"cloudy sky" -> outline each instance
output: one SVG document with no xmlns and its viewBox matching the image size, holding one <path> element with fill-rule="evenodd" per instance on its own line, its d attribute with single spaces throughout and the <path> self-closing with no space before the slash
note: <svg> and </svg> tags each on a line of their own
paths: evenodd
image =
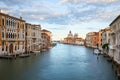
<svg viewBox="0 0 120 80">
<path fill-rule="evenodd" d="M 50 30 L 52 33 L 52 38 L 55 40 L 60 40 L 67 36 L 68 33 L 71 29 L 72 33 L 78 33 L 80 37 L 86 38 L 85 37 L 86 33 L 93 31 L 97 31 L 106 27 L 120 14 L 120 0 L 0 0 L 0 9 L 6 10 L 8 11 L 10 15 L 14 15 L 16 17 L 22 16 L 23 18 L 23 19 L 32 24 L 41 24 L 42 28 Z"/>
</svg>

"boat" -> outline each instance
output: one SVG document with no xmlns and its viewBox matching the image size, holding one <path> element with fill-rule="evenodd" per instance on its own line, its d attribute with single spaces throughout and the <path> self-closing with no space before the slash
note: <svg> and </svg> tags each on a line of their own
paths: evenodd
<svg viewBox="0 0 120 80">
<path fill-rule="evenodd" d="M 32 51 L 35 53 L 40 53 L 40 51 Z"/>
<path fill-rule="evenodd" d="M 99 55 L 100 51 L 99 53 L 99 49 L 94 49 L 94 54 Z"/>
<path fill-rule="evenodd" d="M 3 59 L 12 59 L 15 58 L 11 55 L 0 55 L 0 58 Z"/>
<path fill-rule="evenodd" d="M 31 55 L 29 54 L 22 54 L 18 56 L 20 57 L 18 58 L 23 58 L 28 57 Z"/>
<path fill-rule="evenodd" d="M 42 51 L 47 51 L 47 49 L 42 49 Z"/>
</svg>

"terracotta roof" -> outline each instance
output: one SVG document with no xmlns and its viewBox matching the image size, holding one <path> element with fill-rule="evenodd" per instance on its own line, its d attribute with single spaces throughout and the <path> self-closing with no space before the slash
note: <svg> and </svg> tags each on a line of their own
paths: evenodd
<svg viewBox="0 0 120 80">
<path fill-rule="evenodd" d="M 45 29 L 44 29 L 41 31 L 50 32 L 51 34 L 51 32 Z"/>
</svg>

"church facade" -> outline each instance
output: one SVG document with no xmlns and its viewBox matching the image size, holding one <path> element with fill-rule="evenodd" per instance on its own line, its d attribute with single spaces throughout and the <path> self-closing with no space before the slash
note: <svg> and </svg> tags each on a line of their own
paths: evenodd
<svg viewBox="0 0 120 80">
<path fill-rule="evenodd" d="M 65 39 L 64 37 L 63 43 L 68 44 L 83 45 L 84 45 L 84 39 L 83 39 L 79 37 L 78 38 L 78 34 L 74 34 L 74 36 L 70 30 L 69 33 L 67 37 Z"/>
</svg>

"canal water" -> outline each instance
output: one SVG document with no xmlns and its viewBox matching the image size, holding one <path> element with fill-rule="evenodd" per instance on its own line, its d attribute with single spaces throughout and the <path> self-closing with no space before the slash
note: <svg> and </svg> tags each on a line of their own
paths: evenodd
<svg viewBox="0 0 120 80">
<path fill-rule="evenodd" d="M 0 59 L 0 80 L 118 80 L 112 67 L 111 63 L 107 62 L 105 58 L 101 56 L 97 59 L 96 55 L 93 54 L 93 50 L 89 48 L 87 48 L 83 46 L 68 45 L 62 44 L 56 44 L 58 45 L 48 51 L 35 55 L 33 55 L 30 57 L 22 59 L 21 58 L 14 60 L 8 60 Z"/>
</svg>

